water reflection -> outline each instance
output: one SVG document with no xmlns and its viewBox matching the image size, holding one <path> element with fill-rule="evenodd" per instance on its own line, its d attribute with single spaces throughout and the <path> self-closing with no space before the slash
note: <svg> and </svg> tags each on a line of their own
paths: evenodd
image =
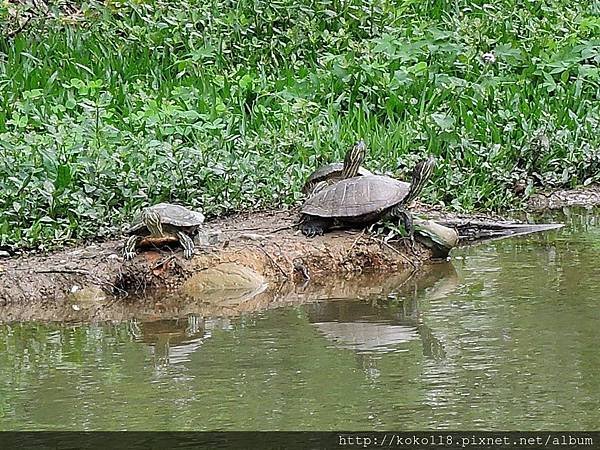
<svg viewBox="0 0 600 450">
<path fill-rule="evenodd" d="M 434 333 L 421 321 L 418 308 L 417 293 L 413 292 L 412 286 L 407 286 L 404 290 L 405 294 L 400 302 L 391 303 L 387 301 L 392 307 L 383 307 L 384 302 L 376 303 L 358 302 L 354 300 L 329 301 L 307 306 L 309 320 L 316 329 L 336 347 L 349 349 L 362 353 L 382 353 L 398 351 L 402 351 L 400 344 L 417 339 L 421 339 L 424 347 L 423 355 L 439 357 L 443 355 L 443 346 L 435 337 Z"/>
<path fill-rule="evenodd" d="M 457 283 L 456 273 L 451 263 L 443 263 L 431 267 L 424 275 L 413 280 L 411 272 L 391 274 L 385 278 L 385 283 L 374 283 L 372 279 L 363 277 L 344 279 L 335 284 L 335 299 L 330 298 L 334 295 L 329 291 L 324 295 L 321 290 L 303 291 L 296 296 L 306 302 L 306 310 L 309 320 L 320 333 L 340 348 L 348 348 L 361 353 L 401 351 L 398 345 L 420 337 L 423 342 L 425 355 L 438 357 L 443 355 L 443 348 L 429 328 L 419 321 L 418 302 L 418 291 L 428 289 L 433 296 L 450 291 Z M 213 330 L 233 330 L 230 318 L 208 318 L 192 314 L 182 318 L 142 321 L 133 318 L 127 322 L 132 337 L 137 341 L 147 344 L 153 356 L 156 368 L 189 362 L 191 357 L 211 336 Z M 363 301 L 356 301 L 360 295 Z M 326 297 L 321 300 L 319 294 Z"/>
<path fill-rule="evenodd" d="M 206 340 L 210 338 L 214 330 L 227 330 L 232 329 L 231 319 L 225 318 L 207 318 L 191 315 L 184 318 L 141 322 L 136 319 L 128 320 L 129 331 L 136 341 L 145 343 L 152 351 L 156 367 L 186 363 L 189 362 L 193 353 L 200 349 Z"/>
<path fill-rule="evenodd" d="M 130 327 L 136 339 L 149 345 L 152 350 L 156 366 L 163 366 L 171 364 L 177 364 L 189 361 L 189 356 L 198 349 L 210 335 L 205 329 L 204 324 L 204 320 L 195 316 L 188 316 L 186 320 L 181 319 L 169 320 L 162 320 L 151 322 L 147 322 L 140 324 L 135 320 L 130 321 Z"/>
<path fill-rule="evenodd" d="M 320 333 L 335 344 L 336 347 L 352 349 L 361 352 L 389 352 L 398 350 L 398 344 L 404 343 L 414 339 L 419 338 L 416 327 L 380 323 L 358 322 L 343 323 L 337 322 L 323 322 L 313 323 Z"/>
<path fill-rule="evenodd" d="M 600 239 L 600 226 L 596 216 L 573 216 L 572 226 L 559 232 L 507 240 L 459 250 L 452 265 L 429 266 L 427 273 L 371 276 L 368 284 L 351 278 L 329 286 L 281 289 L 276 297 L 255 298 L 226 309 L 169 299 L 143 304 L 136 317 L 125 305 L 114 305 L 106 313 L 114 322 L 70 325 L 27 322 L 0 325 L 0 429 L 165 430 L 320 430 L 380 428 L 387 429 L 594 429 L 600 419 L 600 386 L 597 330 L 600 325 L 598 243 Z"/>
<path fill-rule="evenodd" d="M 395 290 L 389 292 L 385 299 L 368 302 L 360 302 L 353 299 L 329 300 L 306 306 L 309 321 L 319 334 L 330 342 L 329 347 L 350 350 L 356 353 L 357 364 L 369 379 L 373 380 L 381 376 L 377 365 L 382 353 L 409 352 L 412 348 L 404 344 L 421 340 L 423 356 L 439 359 L 445 357 L 444 346 L 427 324 L 423 323 L 419 310 L 419 298 L 425 291 L 430 298 L 439 298 L 449 294 L 458 286 L 458 277 L 451 264 L 442 264 L 433 268 L 428 276 L 413 282 L 404 283 Z"/>
</svg>

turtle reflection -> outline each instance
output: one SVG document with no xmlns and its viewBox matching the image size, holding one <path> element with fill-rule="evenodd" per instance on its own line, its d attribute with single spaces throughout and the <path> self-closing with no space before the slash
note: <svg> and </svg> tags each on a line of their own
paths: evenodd
<svg viewBox="0 0 600 450">
<path fill-rule="evenodd" d="M 411 316 L 405 317 L 399 314 L 390 314 L 386 309 L 374 308 L 370 303 L 343 300 L 318 304 L 310 310 L 310 320 L 320 333 L 339 347 L 351 349 L 360 352 L 389 352 L 398 350 L 398 345 L 418 338 L 416 321 Z"/>
<path fill-rule="evenodd" d="M 450 269 L 444 268 L 417 283 L 409 283 L 403 286 L 394 294 L 384 300 L 370 301 L 358 301 L 354 299 L 344 299 L 322 302 L 307 306 L 309 320 L 318 331 L 322 335 L 336 347 L 353 350 L 362 369 L 371 380 L 379 376 L 377 362 L 384 353 L 409 351 L 408 343 L 417 340 L 421 340 L 423 356 L 440 360 L 446 356 L 443 344 L 433 331 L 422 320 L 419 310 L 419 300 L 423 293 L 428 299 L 446 295 L 456 287 L 458 278 L 450 265 Z"/>
<path fill-rule="evenodd" d="M 130 329 L 136 338 L 149 345 L 153 352 L 155 365 L 157 367 L 184 363 L 189 361 L 192 354 L 198 350 L 206 340 L 211 337 L 212 330 L 228 328 L 230 325 L 228 319 L 209 319 L 193 315 L 184 318 L 152 321 L 139 323 L 135 321 L 130 322 Z"/>
<path fill-rule="evenodd" d="M 416 302 L 405 302 L 404 307 L 393 311 L 389 308 L 379 308 L 373 304 L 348 300 L 343 300 L 312 305 L 309 314 L 309 319 L 317 330 L 336 347 L 353 350 L 358 364 L 368 379 L 375 381 L 380 375 L 378 361 L 384 353 L 409 351 L 406 344 L 412 341 L 421 339 L 424 356 L 439 359 L 445 356 L 443 345 L 427 325 L 419 323 L 418 310 L 407 310 L 405 306 L 410 305 L 416 306 Z"/>
</svg>

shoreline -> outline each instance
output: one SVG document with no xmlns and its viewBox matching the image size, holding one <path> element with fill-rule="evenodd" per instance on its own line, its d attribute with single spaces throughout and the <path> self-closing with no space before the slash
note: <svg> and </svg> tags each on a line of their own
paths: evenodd
<svg viewBox="0 0 600 450">
<path fill-rule="evenodd" d="M 131 261 L 124 261 L 121 252 L 126 236 L 98 243 L 81 244 L 43 254 L 35 252 L 0 259 L 0 321 L 31 317 L 44 319 L 48 315 L 40 311 L 69 307 L 63 314 L 66 319 L 81 305 L 160 295 L 180 295 L 199 298 L 208 292 L 217 297 L 225 292 L 248 298 L 274 290 L 272 286 L 303 286 L 322 283 L 332 276 L 358 275 L 365 272 L 372 274 L 414 272 L 434 261 L 432 251 L 418 242 L 412 248 L 403 238 L 386 242 L 361 230 L 336 230 L 311 239 L 305 237 L 293 227 L 298 218 L 297 208 L 285 210 L 271 210 L 256 212 L 243 212 L 211 220 L 205 224 L 205 230 L 214 231 L 220 239 L 213 245 L 198 248 L 193 259 L 185 260 L 179 247 L 143 250 Z M 586 188 L 535 195 L 529 202 L 530 210 L 536 212 L 571 206 L 600 206 L 600 186 Z M 500 219 L 498 215 L 474 214 L 457 214 L 419 204 L 414 211 L 435 219 Z M 38 312 L 30 316 L 24 311 L 13 315 L 7 309 L 33 307 Z"/>
</svg>

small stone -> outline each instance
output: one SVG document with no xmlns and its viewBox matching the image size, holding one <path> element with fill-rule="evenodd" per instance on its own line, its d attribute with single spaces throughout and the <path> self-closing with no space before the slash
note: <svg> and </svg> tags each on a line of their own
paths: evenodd
<svg viewBox="0 0 600 450">
<path fill-rule="evenodd" d="M 244 233 L 240 235 L 240 238 L 245 239 L 257 241 L 266 239 L 267 237 L 263 235 L 255 233 Z"/>
<path fill-rule="evenodd" d="M 109 260 L 116 260 L 120 258 L 120 256 L 116 254 L 113 253 L 113 254 L 108 255 L 107 258 Z"/>
<path fill-rule="evenodd" d="M 195 236 L 195 242 L 200 246 L 211 246 L 219 244 L 223 239 L 223 234 L 221 230 L 216 229 L 214 230 L 203 230 Z"/>
<path fill-rule="evenodd" d="M 70 290 L 71 293 L 73 294 L 80 290 L 81 289 L 80 286 L 76 285 L 73 285 L 71 289 Z"/>
<path fill-rule="evenodd" d="M 79 305 L 73 304 L 72 307 L 73 310 L 76 311 L 80 311 L 80 309 L 81 309 Z"/>
<path fill-rule="evenodd" d="M 10 257 L 10 253 L 6 251 L 0 251 L 0 257 Z"/>
</svg>

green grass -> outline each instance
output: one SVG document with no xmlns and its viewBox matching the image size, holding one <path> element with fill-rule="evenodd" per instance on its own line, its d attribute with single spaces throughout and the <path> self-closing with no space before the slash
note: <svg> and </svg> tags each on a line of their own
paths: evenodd
<svg viewBox="0 0 600 450">
<path fill-rule="evenodd" d="M 24 31 L 0 42 L 0 246 L 48 247 L 68 240 L 115 233 L 139 206 L 163 200 L 182 202 L 216 216 L 231 210 L 298 203 L 302 181 L 320 163 L 341 159 L 345 149 L 362 137 L 370 147 L 367 167 L 406 176 L 414 162 L 431 152 L 441 162 L 424 198 L 458 209 L 498 209 L 519 203 L 512 189 L 521 182 L 527 195 L 537 188 L 583 185 L 600 180 L 600 2 L 490 0 L 485 2 L 320 0 L 142 1 L 82 3 L 77 23 L 67 17 L 32 21 Z M 14 23 L 15 7 L 0 6 L 0 25 Z M 497 61 L 489 65 L 481 59 L 485 52 L 494 52 Z"/>
</svg>

